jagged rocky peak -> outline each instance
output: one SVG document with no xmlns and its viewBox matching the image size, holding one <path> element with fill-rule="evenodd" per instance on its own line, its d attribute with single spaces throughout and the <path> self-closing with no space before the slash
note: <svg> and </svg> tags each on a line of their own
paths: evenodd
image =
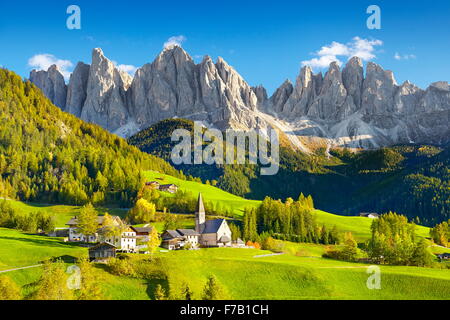
<svg viewBox="0 0 450 320">
<path fill-rule="evenodd" d="M 118 69 L 98 48 L 93 50 L 91 66 L 79 62 L 75 69 L 66 88 L 62 74 L 53 66 L 46 71 L 32 71 L 30 78 L 55 104 L 87 121 L 96 123 L 111 131 L 123 136 L 128 136 L 161 120 L 176 117 L 198 120 L 221 129 L 234 128 L 239 129 L 266 128 L 269 124 L 289 133 L 292 140 L 294 135 L 325 137 L 329 143 L 341 146 L 371 148 L 400 143 L 444 143 L 450 141 L 450 127 L 448 121 L 450 114 L 450 88 L 448 82 L 435 82 L 424 91 L 408 81 L 397 86 L 393 73 L 372 62 L 367 63 L 365 78 L 362 60 L 357 57 L 351 58 L 342 70 L 337 63 L 332 63 L 324 76 L 320 73 L 315 74 L 309 66 L 301 68 L 294 85 L 287 79 L 269 98 L 263 86 L 251 87 L 236 70 L 221 58 L 214 62 L 208 55 L 198 64 L 178 45 L 163 50 L 154 61 L 143 66 L 136 71 L 134 78 Z"/>
<path fill-rule="evenodd" d="M 47 97 L 51 100 L 53 104 L 64 110 L 66 105 L 67 87 L 63 75 L 60 71 L 56 65 L 51 65 L 47 71 L 43 70 L 40 71 L 32 70 L 30 74 L 30 81 L 40 88 L 45 95 Z"/>
<path fill-rule="evenodd" d="M 392 71 L 385 70 L 380 66 L 372 62 L 368 62 L 366 70 L 366 77 L 363 84 L 362 105 L 366 114 L 371 115 L 376 115 L 391 114 L 395 111 L 394 104 L 394 96 L 397 89 L 397 84 Z"/>
<path fill-rule="evenodd" d="M 81 116 L 81 112 L 87 97 L 87 87 L 90 69 L 90 65 L 88 65 L 82 62 L 79 62 L 70 77 L 69 85 L 68 85 L 66 105 L 65 111 L 73 114 L 79 117 Z"/>
<path fill-rule="evenodd" d="M 344 86 L 349 94 L 353 99 L 355 106 L 359 109 L 361 105 L 361 101 L 362 89 L 364 78 L 364 71 L 362 59 L 358 57 L 352 57 L 348 62 L 344 68 L 342 72 L 342 78 Z"/>
<path fill-rule="evenodd" d="M 283 111 L 283 108 L 287 101 L 291 95 L 294 89 L 292 82 L 288 79 L 283 82 L 283 83 L 274 93 L 270 98 L 270 102 L 273 110 L 274 112 L 279 113 Z"/>
<path fill-rule="evenodd" d="M 113 62 L 107 59 L 100 48 L 94 48 L 92 54 L 92 63 L 89 71 L 89 75 L 87 85 L 87 97 L 81 112 L 81 118 L 86 121 L 96 123 L 109 130 L 114 131 L 127 124 L 129 117 L 126 104 L 126 92 L 128 77 L 115 66 Z"/>
</svg>

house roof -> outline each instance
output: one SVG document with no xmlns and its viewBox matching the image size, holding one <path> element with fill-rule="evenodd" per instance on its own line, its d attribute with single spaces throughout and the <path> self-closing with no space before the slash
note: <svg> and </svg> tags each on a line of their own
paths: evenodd
<svg viewBox="0 0 450 320">
<path fill-rule="evenodd" d="M 180 234 L 184 236 L 197 236 L 200 234 L 195 231 L 196 230 L 190 229 L 177 229 L 176 231 Z"/>
<path fill-rule="evenodd" d="M 209 220 L 205 221 L 205 227 L 202 233 L 217 233 L 222 224 L 225 222 L 225 219 L 215 219 L 213 220 Z"/>
<path fill-rule="evenodd" d="M 360 216 L 366 217 L 370 215 L 378 217 L 380 215 L 377 213 L 360 213 Z"/>
<path fill-rule="evenodd" d="M 112 249 L 116 249 L 116 246 L 113 245 L 109 243 L 103 242 L 104 243 L 100 243 L 94 246 L 89 248 L 89 251 L 100 250 L 109 249 L 114 248 Z"/>
<path fill-rule="evenodd" d="M 152 227 L 136 227 L 132 226 L 131 229 L 132 229 L 137 233 L 150 233 L 152 229 Z"/>
<path fill-rule="evenodd" d="M 163 239 L 168 240 L 166 239 L 171 239 L 181 237 L 183 236 L 176 230 L 166 230 L 166 231 L 163 235 Z"/>
<path fill-rule="evenodd" d="M 78 217 L 76 216 L 72 218 L 65 224 L 70 226 L 73 225 L 78 225 Z M 97 223 L 100 225 L 102 225 L 104 221 L 104 216 L 97 216 Z M 116 216 L 111 216 L 113 220 L 117 220 L 116 221 L 119 219 L 120 221 L 120 217 Z"/>
<path fill-rule="evenodd" d="M 173 186 L 175 187 L 179 187 L 177 185 L 173 184 L 166 184 L 164 185 L 160 185 L 160 188 L 169 188 Z"/>
</svg>

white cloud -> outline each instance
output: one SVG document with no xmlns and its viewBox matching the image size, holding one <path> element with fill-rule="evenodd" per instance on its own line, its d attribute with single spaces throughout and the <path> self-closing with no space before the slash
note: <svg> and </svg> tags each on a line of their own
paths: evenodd
<svg viewBox="0 0 450 320">
<path fill-rule="evenodd" d="M 27 61 L 29 66 L 38 70 L 43 70 L 47 71 L 50 66 L 56 65 L 67 81 L 70 77 L 71 71 L 68 70 L 73 66 L 72 61 L 59 59 L 51 54 L 37 54 L 32 57 Z"/>
<path fill-rule="evenodd" d="M 177 35 L 179 36 L 173 36 L 168 39 L 164 44 L 164 48 L 167 49 L 169 49 L 175 46 L 177 46 L 181 47 L 183 42 L 184 42 L 188 39 L 186 37 L 182 35 Z"/>
<path fill-rule="evenodd" d="M 413 54 L 406 54 L 402 55 L 397 52 L 396 52 L 394 56 L 395 59 L 398 60 L 405 60 L 416 59 L 416 56 Z"/>
<path fill-rule="evenodd" d="M 359 37 L 354 37 L 351 41 L 345 44 L 333 41 L 330 45 L 324 46 L 314 54 L 318 56 L 310 60 L 301 61 L 303 66 L 309 66 L 313 68 L 321 69 L 329 67 L 331 62 L 336 62 L 340 67 L 342 64 L 341 57 L 349 59 L 355 56 L 360 57 L 363 61 L 368 61 L 376 58 L 375 52 L 377 46 L 383 45 L 382 40 L 373 40 L 363 39 Z"/>
<path fill-rule="evenodd" d="M 128 65 L 120 64 L 121 65 L 116 65 L 119 70 L 127 73 L 131 75 L 131 76 L 135 76 L 134 75 L 137 70 L 137 67 L 136 67 L 132 65 Z"/>
</svg>

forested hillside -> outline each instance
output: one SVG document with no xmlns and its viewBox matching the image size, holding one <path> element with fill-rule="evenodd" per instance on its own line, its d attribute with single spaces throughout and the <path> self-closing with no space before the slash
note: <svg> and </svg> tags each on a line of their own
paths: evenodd
<svg viewBox="0 0 450 320">
<path fill-rule="evenodd" d="M 126 206 L 132 203 L 143 180 L 142 170 L 156 170 L 176 176 L 181 175 L 166 162 L 154 156 L 143 153 L 138 149 L 128 145 L 126 141 L 110 133 L 96 125 L 86 123 L 72 115 L 63 112 L 55 106 L 31 83 L 23 80 L 14 73 L 0 68 L 0 196 L 33 201 L 79 205 L 91 201 L 96 204 L 113 203 Z"/>
<path fill-rule="evenodd" d="M 289 197 L 297 197 L 301 192 L 313 195 L 317 207 L 327 211 L 348 215 L 354 215 L 364 211 L 373 211 L 381 213 L 395 211 L 428 226 L 450 219 L 450 194 L 449 183 L 450 160 L 449 149 L 434 146 L 410 145 L 354 153 L 346 149 L 331 149 L 331 157 L 325 156 L 325 150 L 319 150 L 311 156 L 285 147 L 280 147 L 280 170 L 276 176 L 259 176 L 257 165 L 227 165 L 223 166 L 193 165 L 176 166 L 186 174 L 199 177 L 203 180 L 217 181 L 217 186 L 231 193 L 253 199 L 264 199 L 265 195 L 277 199 L 285 199 Z M 128 141 L 142 150 L 170 161 L 170 153 L 175 143 L 170 141 L 171 132 L 178 128 L 192 130 L 193 126 L 191 121 L 179 119 L 163 121 L 131 137 Z"/>
</svg>

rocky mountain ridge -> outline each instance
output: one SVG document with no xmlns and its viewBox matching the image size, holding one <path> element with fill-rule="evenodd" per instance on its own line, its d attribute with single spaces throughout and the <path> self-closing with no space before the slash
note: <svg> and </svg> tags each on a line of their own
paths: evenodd
<svg viewBox="0 0 450 320">
<path fill-rule="evenodd" d="M 272 127 L 284 132 L 296 149 L 308 152 L 308 148 L 299 137 L 313 137 L 323 140 L 330 146 L 342 146 L 371 149 L 402 143 L 444 144 L 450 142 L 450 87 L 448 82 L 435 82 L 424 91 L 408 81 L 398 86 L 393 73 L 372 62 L 367 63 L 365 75 L 362 60 L 357 57 L 351 58 L 342 70 L 336 63 L 331 63 L 328 72 L 315 74 L 309 67 L 302 68 L 294 84 L 287 80 L 269 98 L 264 86 L 252 87 L 230 66 L 220 57 L 215 63 L 207 55 L 198 65 L 179 45 L 163 50 L 153 62 L 143 66 L 136 71 L 134 78 L 118 69 L 98 48 L 93 50 L 91 65 L 78 63 L 67 86 L 56 66 L 50 67 L 48 71 L 31 71 L 30 78 L 54 104 L 86 121 L 95 123 L 116 134 L 127 137 L 162 120 L 176 117 L 202 121 L 205 125 L 222 129 L 232 128 L 245 130 Z"/>
</svg>

